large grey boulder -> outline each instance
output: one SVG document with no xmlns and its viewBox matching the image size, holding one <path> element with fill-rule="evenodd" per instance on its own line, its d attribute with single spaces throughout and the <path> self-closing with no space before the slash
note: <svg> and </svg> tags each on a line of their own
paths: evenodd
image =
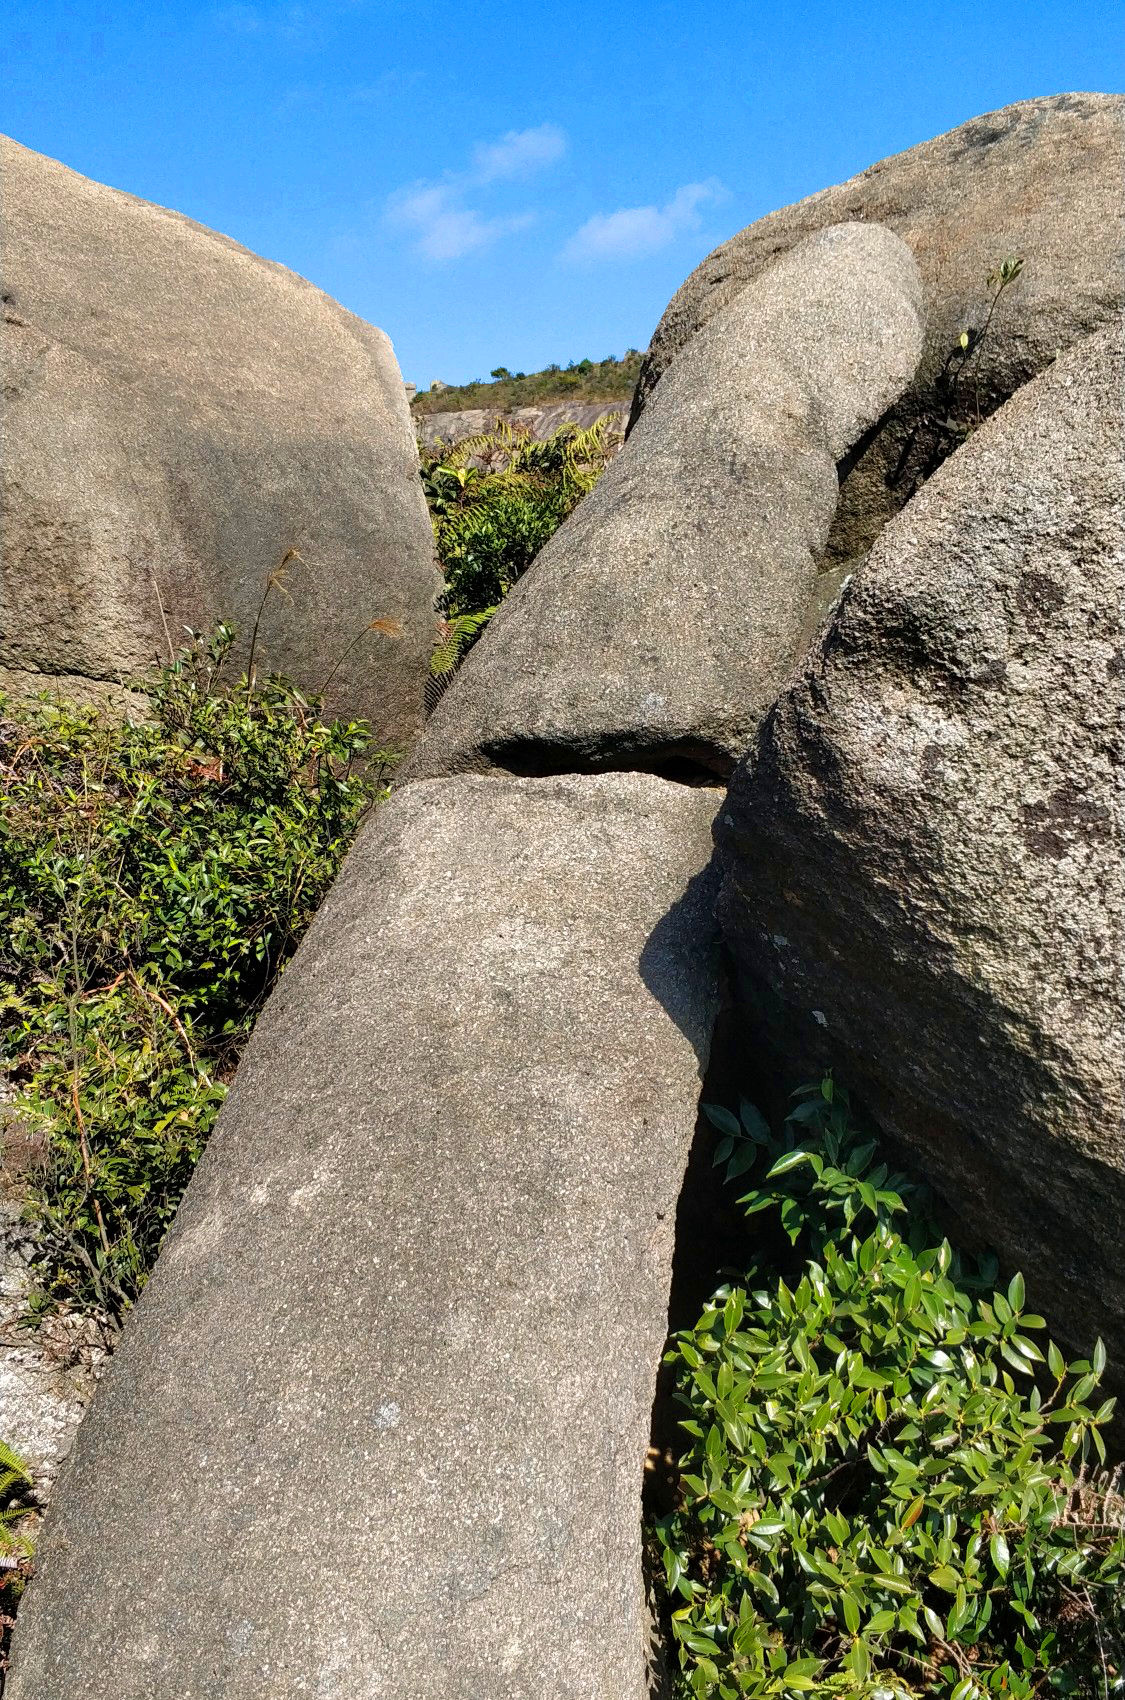
<svg viewBox="0 0 1125 1700">
<path fill-rule="evenodd" d="M 750 284 L 693 340 L 664 380 L 622 453 L 516 586 L 430 723 L 410 770 L 417 774 L 501 766 L 521 772 L 680 764 L 726 774 L 746 744 L 796 654 L 816 584 L 816 567 L 838 499 L 836 462 L 899 395 L 913 374 L 921 347 L 920 286 L 916 263 L 902 240 L 878 226 L 851 224 L 820 232 Z"/>
<path fill-rule="evenodd" d="M 917 258 L 924 285 L 926 344 L 915 380 L 872 443 L 848 465 L 826 556 L 837 563 L 865 553 L 884 524 L 960 439 L 944 425 L 952 411 L 958 424 L 990 412 L 1066 348 L 1119 314 L 1125 301 L 1125 223 L 1122 219 L 1122 184 L 1125 179 L 1125 96 L 1064 94 L 1013 104 L 872 166 L 857 177 L 766 216 L 714 250 L 674 296 L 654 336 L 633 409 L 639 414 L 694 336 L 783 254 L 821 228 L 845 220 L 874 220 L 901 234 Z M 1024 271 L 998 307 L 986 341 L 951 397 L 938 378 L 963 331 L 984 326 L 990 298 L 988 275 L 1007 256 L 1024 257 Z"/>
<path fill-rule="evenodd" d="M 714 797 L 641 774 L 534 780 L 471 777 L 407 787 L 372 819 L 256 1030 L 229 1100 L 148 1287 L 83 1427 L 49 1515 L 39 1574 L 20 1612 L 9 1700 L 294 1700 L 643 1700 L 646 1690 L 639 1504 L 657 1364 L 665 1335 L 675 1206 L 692 1133 L 715 1001 L 714 888 L 706 875 Z"/>
<path fill-rule="evenodd" d="M 64 688 L 109 693 L 195 629 L 226 619 L 238 624 L 245 651 L 267 576 L 289 549 L 299 550 L 285 595 L 271 594 L 262 623 L 256 659 L 315 691 L 336 668 L 329 695 L 333 709 L 367 716 L 388 737 L 405 743 L 419 727 L 438 580 L 403 383 L 388 339 L 302 279 L 183 217 L 95 183 L 11 141 L 0 139 L 3 450 L 0 493 L 0 685 L 37 688 L 57 678 Z M 344 654 L 368 621 L 390 622 Z"/>
<path fill-rule="evenodd" d="M 763 1044 L 789 1079 L 833 1063 L 986 1241 L 1025 1268 L 1037 1306 L 1087 1349 L 1098 1331 L 1125 1365 L 1125 1137 L 1122 1126 L 1125 1037 L 1122 966 L 1125 883 L 1120 796 L 1125 546 L 1121 329 L 1114 327 L 1073 349 L 988 421 L 884 532 L 805 669 L 768 717 L 753 755 L 736 773 L 718 830 L 724 874 L 721 914 Z"/>
</svg>

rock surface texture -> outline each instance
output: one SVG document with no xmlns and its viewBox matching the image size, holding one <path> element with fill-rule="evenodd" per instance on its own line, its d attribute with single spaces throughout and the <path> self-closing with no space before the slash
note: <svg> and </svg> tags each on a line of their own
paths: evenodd
<svg viewBox="0 0 1125 1700">
<path fill-rule="evenodd" d="M 202 630 L 225 618 L 248 640 L 267 576 L 288 549 L 298 549 L 286 597 L 273 594 L 262 619 L 259 664 L 287 672 L 305 689 L 316 691 L 368 620 L 381 617 L 399 624 L 401 637 L 372 633 L 339 664 L 328 699 L 335 710 L 368 716 L 381 734 L 405 743 L 419 726 L 438 581 L 405 394 L 389 340 L 305 281 L 183 217 L 98 184 L 9 140 L 0 141 L 3 456 L 0 516 L 0 685 L 23 689 L 59 682 L 114 696 L 125 680 L 183 641 L 184 626 Z"/>
<path fill-rule="evenodd" d="M 97 1395 L 49 1518 L 39 1575 L 21 1613 L 9 1700 L 294 1700 L 424 1700 L 642 1700 L 646 1692 L 639 1500 L 657 1364 L 663 1344 L 676 1198 L 692 1135 L 715 998 L 713 884 L 705 874 L 716 797 L 641 774 L 531 780 L 473 777 L 408 787 L 372 819 L 257 1029 L 229 1101 L 122 1348 Z"/>
<path fill-rule="evenodd" d="M 884 532 L 805 669 L 766 720 L 754 756 L 736 773 L 720 825 L 723 923 L 752 1002 L 789 1079 L 831 1062 L 978 1230 L 1026 1271 L 1038 1307 L 1085 1350 L 1100 1331 L 1118 1365 L 1125 1362 L 1125 1275 L 1120 1248 L 1125 1209 L 1123 946 L 1125 877 L 1119 792 L 1123 699 L 1122 609 L 1125 604 L 1125 485 L 1121 332 L 1117 327 L 1084 341 L 989 419 Z"/>
<path fill-rule="evenodd" d="M 795 656 L 816 585 L 816 565 L 836 507 L 838 460 L 899 396 L 912 376 L 921 350 L 920 285 L 914 259 L 901 239 L 876 226 L 853 224 L 822 231 L 748 285 L 696 336 L 664 379 L 624 450 L 518 583 L 433 717 L 411 767 L 413 774 L 505 767 L 527 773 L 682 763 L 724 774 L 744 749 Z"/>
<path fill-rule="evenodd" d="M 71 1313 L 48 1318 L 35 1331 L 25 1327 L 27 1293 L 33 1282 L 31 1263 L 38 1247 L 22 1219 L 20 1201 L 0 1193 L 0 1437 L 30 1465 L 38 1501 L 48 1496 L 61 1462 L 69 1450 L 90 1397 L 105 1354 L 104 1342 L 94 1321 Z"/>
<path fill-rule="evenodd" d="M 865 553 L 884 524 L 960 439 L 941 425 L 952 413 L 959 424 L 991 411 L 1065 349 L 1120 314 L 1125 296 L 1125 223 L 1122 219 L 1122 183 L 1125 178 L 1125 97 L 1078 93 L 1031 100 L 979 117 L 940 137 L 874 165 L 855 178 L 771 214 L 731 238 L 704 260 L 673 298 L 655 334 L 634 402 L 634 416 L 649 404 L 697 333 L 782 254 L 824 226 L 847 220 L 873 220 L 898 232 L 914 251 L 923 279 L 927 344 L 913 384 L 870 444 L 845 464 L 841 500 L 826 550 L 829 561 L 843 562 Z M 938 380 L 963 331 L 984 326 L 991 294 L 986 278 L 1008 255 L 1025 259 L 1023 274 L 1003 296 L 985 341 L 950 395 Z"/>
</svg>

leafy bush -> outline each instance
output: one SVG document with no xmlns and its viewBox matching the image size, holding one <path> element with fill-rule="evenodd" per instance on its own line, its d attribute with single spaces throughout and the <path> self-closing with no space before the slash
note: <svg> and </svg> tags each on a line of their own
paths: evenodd
<svg viewBox="0 0 1125 1700">
<path fill-rule="evenodd" d="M 281 678 L 257 684 L 225 677 L 234 633 L 224 626 L 208 644 L 198 639 L 146 687 L 152 718 L 127 722 L 43 700 L 23 705 L 0 697 L 0 1056 L 19 1091 L 7 1114 L 6 1159 L 19 1150 L 30 1212 L 41 1230 L 40 1304 L 78 1301 L 115 1318 L 138 1294 L 212 1125 L 253 1019 L 325 893 L 390 760 L 360 723 L 321 722 L 316 705 Z"/>
<path fill-rule="evenodd" d="M 489 475 L 467 486 L 465 503 L 443 523 L 438 542 L 447 585 L 446 606 L 451 613 L 480 612 L 498 605 L 565 518 L 577 499 L 563 479 L 529 477 L 519 472 Z"/>
<path fill-rule="evenodd" d="M 493 382 L 478 381 L 433 391 L 421 391 L 410 405 L 415 416 L 440 412 L 479 409 L 506 411 L 525 406 L 550 404 L 557 401 L 629 403 L 641 368 L 642 354 L 631 348 L 621 360 L 611 356 L 597 363 L 584 359 L 563 369 L 556 363 L 536 373 L 512 373 L 500 365 L 492 370 Z"/>
<path fill-rule="evenodd" d="M 612 454 L 613 440 L 603 422 L 586 429 L 565 425 L 544 441 L 506 426 L 462 441 L 454 449 L 441 445 L 422 456 L 422 477 L 446 585 L 442 600 L 445 623 L 432 665 L 436 676 L 447 675 L 483 630 L 492 613 L 579 500 L 593 487 Z"/>
<path fill-rule="evenodd" d="M 688 1441 L 675 1508 L 652 1527 L 683 1695 L 728 1699 L 794 1695 L 1006 1697 L 1022 1700 L 1046 1692 L 1106 1696 L 1125 1688 L 1125 1543 L 1121 1500 L 1096 1476 L 1113 1401 L 1095 1402 L 1105 1349 L 1069 1365 L 1026 1306 L 1022 1276 L 990 1295 L 995 1265 L 971 1274 L 927 1220 L 924 1196 L 888 1170 L 852 1125 L 845 1096 L 828 1081 L 803 1091 L 779 1138 L 746 1103 L 739 1118 L 714 1105 L 707 1112 L 723 1136 L 716 1155 L 731 1177 L 765 1171 L 740 1202 L 774 1233 L 770 1258 L 741 1285 L 720 1289 L 694 1329 L 677 1337 L 670 1353 Z"/>
</svg>

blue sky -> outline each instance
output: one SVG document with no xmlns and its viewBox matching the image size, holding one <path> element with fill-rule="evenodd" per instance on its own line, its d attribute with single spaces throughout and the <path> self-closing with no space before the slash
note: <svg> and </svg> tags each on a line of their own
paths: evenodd
<svg viewBox="0 0 1125 1700">
<path fill-rule="evenodd" d="M 532 0 L 219 0 L 213 5 L 157 0 L 7 0 L 0 50 L 0 129 L 95 178 L 184 212 L 298 271 L 392 335 L 405 375 L 421 385 L 484 376 L 498 363 L 519 370 L 644 347 L 669 296 L 710 247 L 755 218 L 984 111 L 1036 94 L 1125 87 L 1125 34 L 1118 0 L 992 0 L 986 4 L 761 3 L 570 0 L 549 7 Z"/>
</svg>

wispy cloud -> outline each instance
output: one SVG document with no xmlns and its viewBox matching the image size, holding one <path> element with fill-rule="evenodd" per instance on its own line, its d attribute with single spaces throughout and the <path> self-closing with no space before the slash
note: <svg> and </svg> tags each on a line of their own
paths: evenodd
<svg viewBox="0 0 1125 1700">
<path fill-rule="evenodd" d="M 564 131 L 555 124 L 545 123 L 537 127 L 519 131 L 510 131 L 494 142 L 478 144 L 473 150 L 471 171 L 468 175 L 474 184 L 479 186 L 506 179 L 524 178 L 560 159 L 566 151 L 567 139 Z"/>
<path fill-rule="evenodd" d="M 565 260 L 578 263 L 633 259 L 652 255 L 671 245 L 679 236 L 699 228 L 702 222 L 700 208 L 726 200 L 728 192 L 716 178 L 680 186 L 664 206 L 650 205 L 620 209 L 611 213 L 594 215 L 579 228 L 564 246 L 562 256 Z"/>
<path fill-rule="evenodd" d="M 314 0 L 307 4 L 294 0 L 287 0 L 282 4 L 254 4 L 236 0 L 232 4 L 216 7 L 210 14 L 212 23 L 223 30 L 246 37 L 308 45 L 316 43 L 330 26 L 348 13 L 359 9 L 365 0 Z"/>
<path fill-rule="evenodd" d="M 530 210 L 504 215 L 488 215 L 473 204 L 477 193 L 499 182 L 526 179 L 560 159 L 568 147 L 565 132 L 555 124 L 546 123 L 523 131 L 510 131 L 494 141 L 476 144 L 467 169 L 446 173 L 439 181 L 417 181 L 390 194 L 384 208 L 388 224 L 410 234 L 416 252 L 435 262 L 449 261 L 480 250 L 534 222 L 535 212 Z"/>
<path fill-rule="evenodd" d="M 501 237 L 525 227 L 534 220 L 530 213 L 504 217 L 484 217 L 474 208 L 459 204 L 456 189 L 445 185 L 421 185 L 396 192 L 386 203 L 389 223 L 413 234 L 415 250 L 432 261 L 449 261 L 486 247 Z"/>
<path fill-rule="evenodd" d="M 308 6 L 297 4 L 268 8 L 247 4 L 233 4 L 215 9 L 212 14 L 213 21 L 220 27 L 239 35 L 255 37 L 277 36 L 287 40 L 295 40 L 316 26 L 317 19 Z"/>
<path fill-rule="evenodd" d="M 425 73 L 421 68 L 405 69 L 393 67 L 382 73 L 371 82 L 347 89 L 345 97 L 348 101 L 359 104 L 369 104 L 384 101 L 389 95 L 400 94 L 424 81 Z"/>
</svg>

